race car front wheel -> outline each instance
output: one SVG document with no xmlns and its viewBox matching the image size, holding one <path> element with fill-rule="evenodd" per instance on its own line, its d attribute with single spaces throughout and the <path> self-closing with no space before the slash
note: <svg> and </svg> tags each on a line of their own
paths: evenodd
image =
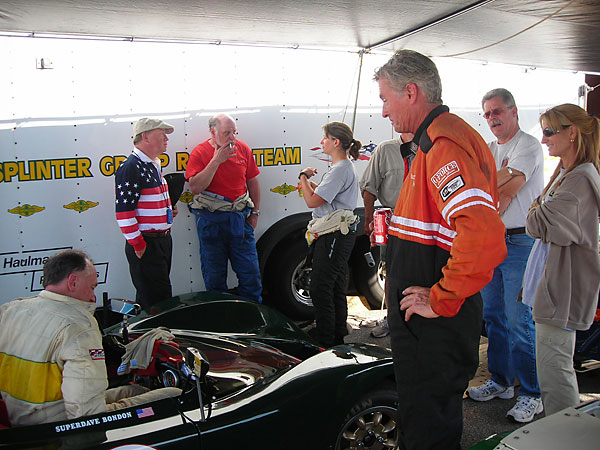
<svg viewBox="0 0 600 450">
<path fill-rule="evenodd" d="M 398 444 L 399 430 L 396 419 L 397 399 L 397 394 L 392 385 L 373 391 L 366 395 L 356 404 L 350 410 L 338 435 L 334 450 L 375 449 L 373 450 L 396 449 Z"/>
</svg>

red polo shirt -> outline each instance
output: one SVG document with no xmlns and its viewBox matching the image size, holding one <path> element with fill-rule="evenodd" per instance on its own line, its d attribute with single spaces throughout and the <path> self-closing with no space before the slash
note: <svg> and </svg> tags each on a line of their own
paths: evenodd
<svg viewBox="0 0 600 450">
<path fill-rule="evenodd" d="M 243 142 L 236 140 L 236 154 L 220 165 L 206 190 L 212 193 L 220 195 L 233 201 L 247 191 L 246 184 L 248 180 L 257 176 L 260 172 L 257 166 L 251 149 Z M 208 140 L 193 149 L 189 158 L 185 175 L 187 180 L 203 170 L 211 160 L 215 150 Z"/>
</svg>

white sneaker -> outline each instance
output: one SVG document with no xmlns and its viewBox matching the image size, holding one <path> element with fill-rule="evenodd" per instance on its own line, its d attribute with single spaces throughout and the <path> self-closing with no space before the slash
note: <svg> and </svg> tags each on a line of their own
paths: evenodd
<svg viewBox="0 0 600 450">
<path fill-rule="evenodd" d="M 514 386 L 504 387 L 490 379 L 480 386 L 468 388 L 467 393 L 470 398 L 477 401 L 488 401 L 497 397 L 503 399 L 510 399 L 514 397 Z"/>
<path fill-rule="evenodd" d="M 376 319 L 373 319 L 369 320 L 364 320 L 360 322 L 359 326 L 361 327 L 372 328 L 376 327 L 380 325 L 381 321 Z"/>
<path fill-rule="evenodd" d="M 507 417 L 512 417 L 515 421 L 523 423 L 531 422 L 536 414 L 543 412 L 543 404 L 541 398 L 537 398 L 526 396 L 518 396 L 515 406 L 507 412 Z"/>
<path fill-rule="evenodd" d="M 381 338 L 389 335 L 390 332 L 387 320 L 387 317 L 385 317 L 382 322 L 371 331 L 371 336 L 375 338 Z"/>
</svg>

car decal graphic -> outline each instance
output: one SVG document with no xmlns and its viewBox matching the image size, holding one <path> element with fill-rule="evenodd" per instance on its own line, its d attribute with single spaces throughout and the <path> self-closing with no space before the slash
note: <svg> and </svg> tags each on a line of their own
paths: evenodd
<svg viewBox="0 0 600 450">
<path fill-rule="evenodd" d="M 121 420 L 129 418 L 132 418 L 132 412 L 128 411 L 130 412 L 114 414 L 102 417 L 101 419 L 103 423 L 104 423 Z"/>
<path fill-rule="evenodd" d="M 465 183 L 461 175 L 459 175 L 448 182 L 439 192 L 444 203 L 450 196 L 456 192 L 461 188 L 465 186 Z"/>
<path fill-rule="evenodd" d="M 110 422 L 133 418 L 132 412 L 128 412 L 112 414 L 98 418 L 74 421 L 66 424 L 55 426 L 55 431 L 58 433 L 78 429 Z"/>
<path fill-rule="evenodd" d="M 95 425 L 100 425 L 101 423 L 99 418 L 95 418 L 93 419 L 83 420 L 75 422 L 62 425 L 55 426 L 55 431 L 58 433 L 71 430 L 76 429 L 82 428 Z"/>
<path fill-rule="evenodd" d="M 84 212 L 91 208 L 93 208 L 99 205 L 99 202 L 88 201 L 84 200 L 78 200 L 62 206 L 66 209 L 71 209 L 76 211 L 80 213 Z"/>
<path fill-rule="evenodd" d="M 459 173 L 460 169 L 456 161 L 451 161 L 439 169 L 431 178 L 432 183 L 434 184 L 437 189 L 440 189 L 441 185 L 453 175 Z"/>
<path fill-rule="evenodd" d="M 136 411 L 138 418 L 140 418 L 149 417 L 154 415 L 154 411 L 153 411 L 152 407 L 147 407 L 145 408 L 144 408 L 136 410 Z"/>
<path fill-rule="evenodd" d="M 8 210 L 8 212 L 14 214 L 19 215 L 24 217 L 28 217 L 38 212 L 45 210 L 47 208 L 40 206 L 36 205 L 32 205 L 25 203 L 25 204 Z"/>
<path fill-rule="evenodd" d="M 89 349 L 89 353 L 92 360 L 104 360 L 105 358 L 105 354 L 103 349 Z"/>
</svg>

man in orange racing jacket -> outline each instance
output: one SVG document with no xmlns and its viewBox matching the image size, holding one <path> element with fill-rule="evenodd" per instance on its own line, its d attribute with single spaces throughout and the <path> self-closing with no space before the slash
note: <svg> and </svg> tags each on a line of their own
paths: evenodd
<svg viewBox="0 0 600 450">
<path fill-rule="evenodd" d="M 375 73 L 383 103 L 383 117 L 389 117 L 396 132 L 414 133 L 419 148 L 397 202 L 389 229 L 388 248 L 388 272 L 389 320 L 395 372 L 399 395 L 398 416 L 401 450 L 449 449 L 459 449 L 462 432 L 462 402 L 463 394 L 478 365 L 478 347 L 482 321 L 482 301 L 479 291 L 491 280 L 494 268 L 506 258 L 505 229 L 497 209 L 498 201 L 495 162 L 487 145 L 476 131 L 442 104 L 440 79 L 435 64 L 428 58 L 411 50 L 400 50 Z"/>
</svg>

